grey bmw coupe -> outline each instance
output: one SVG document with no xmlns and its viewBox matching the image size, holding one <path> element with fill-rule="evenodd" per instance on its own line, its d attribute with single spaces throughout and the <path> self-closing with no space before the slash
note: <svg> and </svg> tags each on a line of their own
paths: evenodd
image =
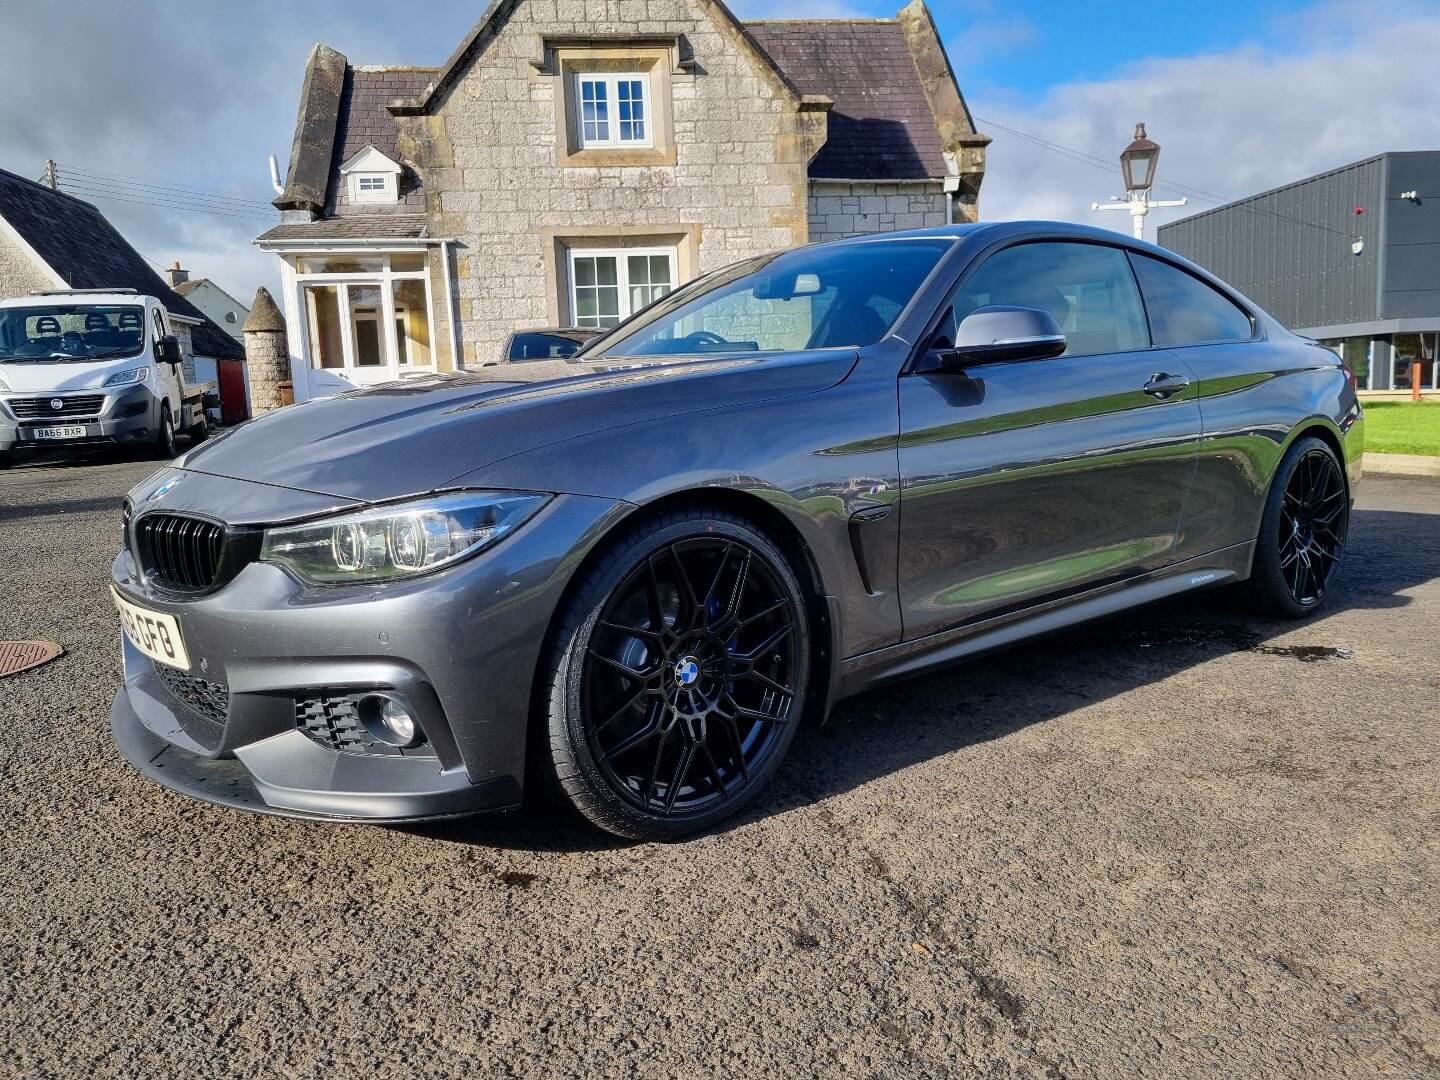
<svg viewBox="0 0 1440 1080">
<path fill-rule="evenodd" d="M 655 302 L 566 361 L 433 376 L 285 408 L 202 444 L 130 492 L 113 580 L 126 672 L 110 716 L 117 746 L 142 774 L 194 797 L 255 811 L 328 820 L 393 822 L 516 807 L 527 782 L 544 784 L 597 827 L 629 838 L 672 838 L 734 815 L 773 777 L 802 719 L 821 719 L 838 700 L 887 681 L 1188 590 L 1234 584 L 1270 616 L 1305 617 L 1323 604 L 1340 560 L 1361 463 L 1363 423 L 1353 378 L 1331 351 L 1292 335 L 1233 289 L 1169 252 L 1093 228 L 1008 222 L 871 236 L 761 257 L 710 273 Z"/>
</svg>

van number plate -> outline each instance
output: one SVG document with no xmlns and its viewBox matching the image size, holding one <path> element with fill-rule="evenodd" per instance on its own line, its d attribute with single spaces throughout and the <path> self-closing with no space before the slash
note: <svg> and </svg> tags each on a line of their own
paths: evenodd
<svg viewBox="0 0 1440 1080">
<path fill-rule="evenodd" d="M 86 430 L 83 425 L 69 426 L 45 427 L 33 429 L 30 433 L 33 438 L 41 440 L 48 439 L 64 439 L 85 437 Z"/>
</svg>

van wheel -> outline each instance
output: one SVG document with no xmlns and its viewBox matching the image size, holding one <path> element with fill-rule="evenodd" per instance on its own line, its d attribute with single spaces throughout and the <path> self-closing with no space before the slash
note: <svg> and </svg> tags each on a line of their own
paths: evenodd
<svg viewBox="0 0 1440 1080">
<path fill-rule="evenodd" d="M 1348 532 L 1349 494 L 1341 464 L 1330 446 L 1317 437 L 1304 436 L 1291 445 L 1278 468 L 1264 509 L 1250 579 L 1245 584 L 1251 607 L 1259 613 L 1275 617 L 1296 619 L 1308 616 L 1321 607 L 1343 554 Z"/>
<path fill-rule="evenodd" d="M 187 434 L 193 444 L 198 444 L 204 441 L 208 438 L 208 420 L 202 412 L 198 421 L 188 429 Z"/>
<path fill-rule="evenodd" d="M 152 448 L 153 457 L 158 460 L 168 461 L 177 456 L 176 437 L 174 422 L 168 402 L 162 404 L 159 430 Z"/>
<path fill-rule="evenodd" d="M 544 725 L 536 762 L 567 803 L 597 828 L 631 839 L 671 840 L 707 828 L 739 812 L 773 775 L 794 736 L 806 698 L 811 644 L 805 601 L 794 572 L 774 542 L 742 518 L 722 511 L 696 509 L 670 513 L 642 525 L 606 553 L 586 574 L 561 617 L 538 703 Z"/>
</svg>

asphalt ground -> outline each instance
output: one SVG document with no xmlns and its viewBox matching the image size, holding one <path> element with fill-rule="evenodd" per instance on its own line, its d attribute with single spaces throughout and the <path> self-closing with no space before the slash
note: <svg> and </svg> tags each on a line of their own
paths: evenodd
<svg viewBox="0 0 1440 1080">
<path fill-rule="evenodd" d="M 0 1076 L 40 1077 L 1160 1077 L 1415 1077 L 1440 1075 L 1440 479 L 1366 478 L 1345 566 L 1326 615 L 1300 625 L 1254 621 L 1210 594 L 1166 605 L 847 701 L 827 728 L 801 732 L 773 788 L 731 829 L 676 845 L 610 843 L 544 809 L 409 829 L 317 825 L 217 809 L 160 789 L 132 772 L 109 743 L 105 720 L 119 673 L 116 617 L 104 594 L 122 493 L 154 466 L 103 462 L 28 465 L 0 474 L 0 638 L 55 638 L 68 652 L 49 666 L 0 681 Z"/>
</svg>

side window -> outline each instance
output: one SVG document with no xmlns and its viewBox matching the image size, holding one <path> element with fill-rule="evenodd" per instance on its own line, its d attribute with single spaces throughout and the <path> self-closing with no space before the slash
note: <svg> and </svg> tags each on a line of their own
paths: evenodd
<svg viewBox="0 0 1440 1080">
<path fill-rule="evenodd" d="M 1067 336 L 1066 357 L 1148 348 L 1149 338 L 1135 278 L 1121 249 L 1095 244 L 1063 242 L 1038 242 L 1017 245 L 993 254 L 961 284 L 932 348 L 953 344 L 954 329 L 971 311 L 990 305 L 1011 305 L 1048 310 Z"/>
<path fill-rule="evenodd" d="M 1250 316 L 1228 298 L 1206 283 L 1188 273 L 1160 260 L 1133 252 L 1132 258 L 1145 300 L 1154 341 L 1157 346 L 1178 346 L 1202 343 L 1250 340 L 1255 335 Z"/>
<path fill-rule="evenodd" d="M 158 343 L 160 339 L 167 333 L 162 314 L 158 308 L 152 311 L 155 330 L 155 341 Z"/>
</svg>

